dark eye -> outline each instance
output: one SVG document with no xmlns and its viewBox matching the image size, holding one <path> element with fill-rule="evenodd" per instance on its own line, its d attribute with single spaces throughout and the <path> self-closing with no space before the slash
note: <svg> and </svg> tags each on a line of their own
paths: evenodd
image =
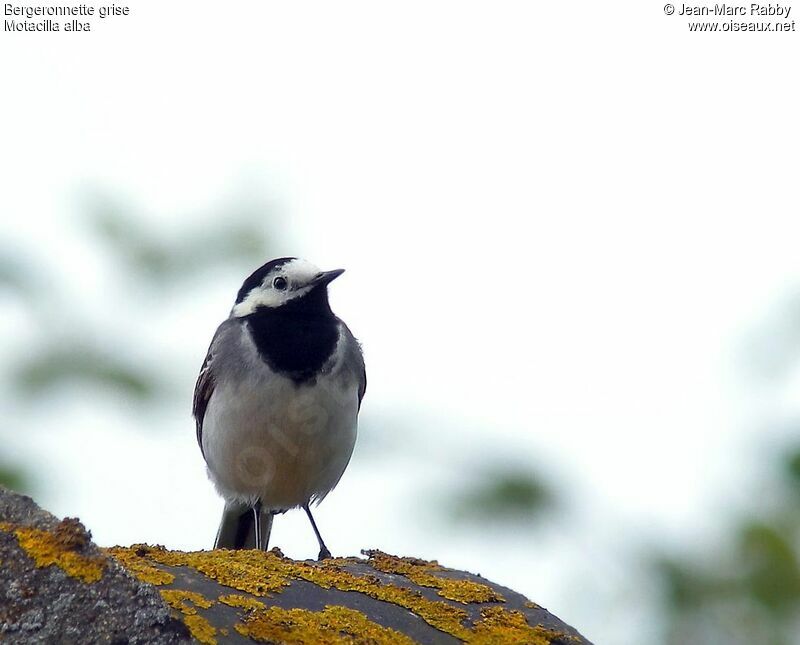
<svg viewBox="0 0 800 645">
<path fill-rule="evenodd" d="M 273 280 L 273 287 L 278 290 L 285 291 L 288 285 L 287 280 L 283 277 L 279 276 Z"/>
</svg>

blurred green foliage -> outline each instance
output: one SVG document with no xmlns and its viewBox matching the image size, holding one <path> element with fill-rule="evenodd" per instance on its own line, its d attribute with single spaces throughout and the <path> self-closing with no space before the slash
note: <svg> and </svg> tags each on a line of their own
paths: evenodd
<svg viewBox="0 0 800 645">
<path fill-rule="evenodd" d="M 119 203 L 107 198 L 95 197 L 90 204 L 90 230 L 96 241 L 93 246 L 98 256 L 105 254 L 111 257 L 112 282 L 125 276 L 144 281 L 150 288 L 167 287 L 197 278 L 200 272 L 222 266 L 251 270 L 269 255 L 270 235 L 265 231 L 270 220 L 253 208 L 237 207 L 223 208 L 224 216 L 210 219 L 210 223 L 195 223 L 190 229 L 170 237 L 131 213 Z M 75 315 L 83 315 L 77 308 L 68 312 L 71 322 L 68 329 L 59 328 L 58 338 L 50 339 L 47 334 L 26 351 L 18 364 L 0 366 L 6 369 L 3 380 L 12 384 L 15 390 L 29 398 L 43 396 L 60 386 L 79 383 L 97 388 L 98 392 L 117 392 L 140 404 L 151 401 L 166 388 L 159 375 L 145 371 L 124 353 L 113 353 L 97 345 L 95 321 L 87 318 L 74 320 Z M 53 291 L 59 289 L 58 281 L 36 281 L 32 267 L 41 266 L 57 275 L 60 269 L 32 256 L 28 258 L 5 250 L 0 256 L 0 286 L 32 312 L 31 319 L 41 321 L 49 301 L 59 301 Z"/>
<path fill-rule="evenodd" d="M 24 292 L 29 285 L 28 276 L 23 266 L 7 252 L 0 255 L 0 288 L 19 293 Z"/>
<path fill-rule="evenodd" d="M 796 367 L 800 359 L 800 293 L 795 293 L 783 299 L 763 321 L 761 326 L 747 341 L 743 354 L 750 372 L 768 380 L 777 381 L 783 378 Z"/>
<path fill-rule="evenodd" d="M 28 396 L 43 396 L 58 386 L 77 383 L 92 385 L 103 391 L 115 390 L 139 402 L 147 401 L 155 397 L 159 390 L 157 378 L 127 363 L 123 359 L 90 347 L 70 346 L 66 347 L 42 348 L 31 355 L 16 369 L 13 379 L 19 391 Z"/>
<path fill-rule="evenodd" d="M 30 484 L 28 478 L 20 467 L 0 464 L 0 485 L 4 486 L 15 491 L 25 493 L 30 491 Z"/>
<path fill-rule="evenodd" d="M 732 526 L 724 543 L 711 545 L 707 553 L 692 557 L 682 553 L 662 554 L 652 557 L 653 570 L 661 583 L 667 621 L 664 643 L 762 643 L 766 645 L 791 645 L 800 641 L 800 448 L 789 449 L 780 466 L 779 493 L 770 499 L 770 511 L 745 514 Z"/>
<path fill-rule="evenodd" d="M 451 519 L 460 522 L 473 522 L 477 523 L 487 520 L 515 523 L 536 523 L 544 513 L 555 505 L 556 497 L 553 491 L 534 470 L 517 466 L 510 466 L 499 463 L 476 474 L 472 474 L 469 483 L 450 494 L 443 505 Z"/>
<path fill-rule="evenodd" d="M 270 216 L 271 207 L 262 200 L 242 204 L 228 203 L 204 223 L 195 220 L 192 225 L 184 227 L 171 235 L 162 228 L 156 229 L 116 200 L 104 195 L 95 195 L 89 203 L 89 221 L 102 246 L 108 247 L 132 275 L 150 282 L 152 286 L 158 287 L 195 278 L 200 272 L 221 266 L 244 266 L 251 269 L 262 263 L 271 255 L 269 249 L 274 243 L 274 236 L 266 230 L 272 220 Z"/>
</svg>

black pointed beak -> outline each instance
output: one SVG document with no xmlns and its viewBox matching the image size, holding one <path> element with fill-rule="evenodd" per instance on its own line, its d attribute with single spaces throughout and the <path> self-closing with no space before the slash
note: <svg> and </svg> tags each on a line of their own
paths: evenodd
<svg viewBox="0 0 800 645">
<path fill-rule="evenodd" d="M 327 271 L 319 273 L 313 280 L 313 284 L 316 286 L 323 285 L 327 285 L 342 274 L 346 270 L 342 269 L 337 269 L 335 270 Z"/>
</svg>

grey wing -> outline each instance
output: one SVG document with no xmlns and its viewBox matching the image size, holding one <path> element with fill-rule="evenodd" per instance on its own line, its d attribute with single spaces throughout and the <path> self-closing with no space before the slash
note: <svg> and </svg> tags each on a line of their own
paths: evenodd
<svg viewBox="0 0 800 645">
<path fill-rule="evenodd" d="M 361 358 L 361 370 L 359 380 L 359 387 L 358 391 L 359 401 L 359 409 L 360 411 L 361 402 L 363 398 L 366 391 L 367 383 L 367 379 L 364 361 L 363 358 L 363 354 L 359 351 L 359 355 Z"/>
<path fill-rule="evenodd" d="M 199 374 L 194 391 L 193 402 L 193 413 L 196 423 L 196 432 L 198 444 L 203 454 L 202 437 L 204 418 L 211 398 L 217 383 L 216 371 L 218 370 L 219 350 L 221 342 L 232 328 L 231 321 L 227 320 L 218 327 L 213 337 Z"/>
<path fill-rule="evenodd" d="M 348 350 L 345 356 L 345 361 L 352 371 L 356 376 L 358 380 L 358 389 L 359 409 L 367 387 L 367 379 L 364 359 L 362 350 L 360 344 L 349 329 L 346 324 L 342 322 L 348 342 Z"/>
<path fill-rule="evenodd" d="M 213 359 L 213 340 L 200 371 L 195 387 L 193 399 L 193 413 L 196 423 L 196 433 L 198 444 L 203 455 L 202 437 L 203 423 L 207 407 L 214 390 L 215 384 L 215 379 L 212 367 Z"/>
<path fill-rule="evenodd" d="M 228 319 L 221 324 L 216 331 L 210 345 L 196 383 L 193 399 L 193 415 L 195 419 L 197 440 L 203 454 L 202 438 L 204 419 L 210 401 L 219 380 L 219 374 L 226 373 L 225 368 L 229 371 L 231 366 L 230 353 L 231 341 L 236 342 L 242 329 L 238 320 Z"/>
</svg>

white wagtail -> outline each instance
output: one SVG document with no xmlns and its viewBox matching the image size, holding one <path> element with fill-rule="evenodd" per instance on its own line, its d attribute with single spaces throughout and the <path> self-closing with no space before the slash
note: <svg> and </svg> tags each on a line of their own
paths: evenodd
<svg viewBox="0 0 800 645">
<path fill-rule="evenodd" d="M 228 319 L 221 324 L 214 335 L 195 387 L 193 406 L 198 441 L 211 480 L 226 502 L 214 548 L 267 548 L 274 515 L 296 507 L 304 508 L 320 545 L 319 559 L 331 557 L 310 511 L 311 502 L 319 503 L 338 483 L 350 459 L 356 439 L 357 417 L 366 386 L 366 373 L 360 345 L 345 324 L 333 314 L 328 301 L 327 285 L 344 270 L 322 271 L 304 259 L 280 258 L 261 266 L 244 281 Z"/>
</svg>

